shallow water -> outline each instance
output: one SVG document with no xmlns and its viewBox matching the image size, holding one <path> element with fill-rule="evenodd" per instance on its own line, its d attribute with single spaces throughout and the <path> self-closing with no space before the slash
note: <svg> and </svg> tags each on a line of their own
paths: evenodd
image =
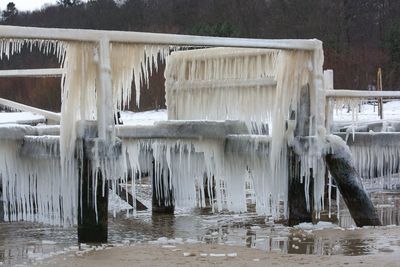
<svg viewBox="0 0 400 267">
<path fill-rule="evenodd" d="M 341 210 L 340 226 L 348 228 L 346 230 L 332 223 L 320 223 L 315 226 L 305 224 L 298 227 L 288 227 L 270 222 L 264 217 L 252 213 L 242 214 L 223 214 L 215 215 L 203 210 L 179 211 L 174 216 L 164 215 L 156 215 L 152 216 L 150 212 L 139 212 L 136 217 L 127 218 L 124 212 L 119 213 L 116 218 L 109 218 L 109 244 L 124 244 L 146 242 L 158 243 L 191 242 L 202 241 L 208 243 L 216 243 L 230 245 L 240 245 L 260 249 L 266 251 L 278 251 L 282 253 L 328 255 L 334 254 L 347 255 L 363 255 L 381 253 L 400 253 L 400 234 L 394 235 L 376 229 L 388 229 L 392 231 L 400 232 L 400 227 L 369 228 L 361 230 L 352 230 L 353 224 L 347 210 Z M 78 250 L 76 228 L 54 228 L 37 224 L 20 222 L 18 223 L 0 223 L 0 265 L 32 264 L 52 255 Z M 373 194 L 371 197 L 377 208 L 384 225 L 399 225 L 400 218 L 398 210 L 400 206 L 400 193 L 388 192 L 387 193 Z"/>
</svg>

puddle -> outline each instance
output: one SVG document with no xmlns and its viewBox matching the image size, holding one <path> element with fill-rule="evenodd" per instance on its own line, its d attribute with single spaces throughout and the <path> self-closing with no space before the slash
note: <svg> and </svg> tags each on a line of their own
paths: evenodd
<svg viewBox="0 0 400 267">
<path fill-rule="evenodd" d="M 116 218 L 109 218 L 109 243 L 114 245 L 146 242 L 155 240 L 166 241 L 173 239 L 182 242 L 201 242 L 219 244 L 245 246 L 262 250 L 268 252 L 276 252 L 294 254 L 336 255 L 364 255 L 380 253 L 400 253 L 400 226 L 391 226 L 372 228 L 354 229 L 354 224 L 347 210 L 340 210 L 339 226 L 331 223 L 320 223 L 315 226 L 307 224 L 292 228 L 266 221 L 265 217 L 253 213 L 239 214 L 224 214 L 216 215 L 198 210 L 189 212 L 179 211 L 174 216 L 164 215 L 158 215 L 152 216 L 150 212 L 138 212 L 137 217 L 127 219 L 124 212 L 118 213 Z M 0 262 L 4 265 L 27 264 L 68 251 L 78 250 L 76 228 L 56 228 L 48 227 L 38 224 L 20 222 L 18 223 L 0 223 Z M 399 225 L 400 193 L 389 192 L 376 194 L 371 196 L 384 225 Z"/>
</svg>

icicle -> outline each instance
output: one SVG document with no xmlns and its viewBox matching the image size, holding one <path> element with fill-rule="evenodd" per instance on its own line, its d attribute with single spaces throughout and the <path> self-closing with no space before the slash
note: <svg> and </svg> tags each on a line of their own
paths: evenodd
<svg viewBox="0 0 400 267">
<path fill-rule="evenodd" d="M 166 58 L 169 52 L 169 48 L 166 46 L 156 46 L 137 44 L 127 44 L 113 43 L 111 46 L 111 66 L 113 81 L 114 103 L 114 110 L 120 110 L 129 105 L 130 101 L 132 81 L 134 80 L 136 95 L 136 103 L 139 107 L 140 93 L 141 85 L 145 84 L 149 87 L 149 78 L 152 72 L 153 65 L 158 70 L 158 60 L 165 61 Z"/>
<path fill-rule="evenodd" d="M 260 49 L 244 49 L 214 48 L 172 53 L 166 68 L 166 95 L 169 119 L 186 120 L 219 120 L 234 119 L 246 121 L 252 133 L 261 133 L 261 124 L 267 124 L 272 131 L 272 145 L 269 149 L 269 155 L 263 159 L 263 166 L 269 161 L 269 171 L 260 166 L 249 167 L 252 175 L 263 178 L 259 181 L 252 181 L 263 186 L 264 192 L 258 192 L 257 202 L 257 208 L 276 217 L 282 200 L 287 201 L 287 144 L 293 143 L 293 133 L 296 122 L 288 123 L 290 110 L 296 110 L 299 99 L 300 88 L 308 84 L 313 90 L 320 85 L 323 57 L 322 52 L 292 51 L 283 51 Z M 313 200 L 318 211 L 322 208 L 323 204 L 322 194 L 324 186 L 324 170 L 321 158 L 321 151 L 315 149 L 303 155 L 302 172 L 306 179 L 305 186 L 307 191 L 310 177 L 309 169 L 313 168 L 316 181 L 314 185 L 315 194 Z M 225 155 L 225 165 L 219 169 L 227 171 L 239 166 L 237 162 L 229 162 L 230 155 Z M 229 177 L 233 177 L 234 173 L 243 177 L 244 171 L 235 170 L 230 173 Z M 314 107 L 312 111 L 312 118 L 319 118 L 318 109 Z M 223 182 L 215 184 L 231 191 Z M 316 135 L 315 129 L 310 129 L 310 135 Z M 227 198 L 229 200 L 229 192 L 224 191 Z M 272 206 L 262 203 L 273 203 Z M 287 209 L 285 204 L 285 216 Z M 256 190 L 260 187 L 255 185 Z"/>
<path fill-rule="evenodd" d="M 384 146 L 380 144 L 369 144 L 351 145 L 350 148 L 358 172 L 362 178 L 364 183 L 367 188 L 382 189 L 396 189 L 400 183 L 397 171 L 399 167 L 400 155 L 400 145 L 392 142 L 390 145 Z"/>
<path fill-rule="evenodd" d="M 211 48 L 172 53 L 165 71 L 166 83 L 166 96 L 169 119 L 190 120 L 206 119 L 211 120 L 245 120 L 254 133 L 261 133 L 264 125 L 271 121 L 271 113 L 274 101 L 275 91 L 275 66 L 279 51 L 263 49 L 245 49 Z M 262 70 L 257 68 L 264 61 Z M 253 120 L 257 124 L 252 124 Z"/>
</svg>

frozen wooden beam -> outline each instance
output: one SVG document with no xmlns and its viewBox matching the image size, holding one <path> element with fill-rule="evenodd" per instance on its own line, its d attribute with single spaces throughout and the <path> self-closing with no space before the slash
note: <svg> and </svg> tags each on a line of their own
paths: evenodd
<svg viewBox="0 0 400 267">
<path fill-rule="evenodd" d="M 270 90 L 269 86 L 276 86 L 277 84 L 276 80 L 268 78 L 262 78 L 264 79 L 244 80 L 226 80 L 222 81 L 218 80 L 212 81 L 212 86 L 220 88 L 238 87 L 243 88 L 250 88 L 256 86 L 265 86 L 266 90 Z M 176 87 L 178 87 L 178 90 L 185 90 L 189 91 L 193 89 L 199 89 L 210 88 L 210 81 L 206 80 L 186 81 L 175 81 L 167 80 L 166 83 L 168 88 L 172 88 L 169 90 L 176 90 Z"/>
<path fill-rule="evenodd" d="M 61 118 L 60 114 L 37 108 L 19 103 L 9 100 L 2 98 L 0 98 L 0 106 L 1 106 L 14 110 L 25 111 L 44 116 L 45 118 L 54 122 L 60 122 Z"/>
<path fill-rule="evenodd" d="M 304 40 L 282 39 L 277 40 L 269 39 L 257 39 L 235 38 L 212 37 L 169 34 L 153 33 L 135 32 L 113 31 L 73 29 L 45 28 L 10 26 L 0 26 L 0 38 L 42 39 L 49 40 L 81 41 L 94 42 L 99 42 L 103 39 L 107 39 L 111 42 L 128 43 L 142 43 L 147 44 L 170 45 L 208 46 L 229 47 L 267 48 L 280 49 L 289 49 L 312 50 L 318 49 L 322 47 L 322 42 L 315 39 Z"/>
<path fill-rule="evenodd" d="M 48 68 L 44 69 L 24 69 L 4 70 L 0 70 L 0 77 L 28 77 L 32 78 L 51 77 L 60 77 L 64 74 L 64 70 L 60 68 Z"/>
<path fill-rule="evenodd" d="M 265 156 L 265 154 L 269 149 L 272 140 L 271 136 L 263 135 L 235 134 L 237 135 L 230 135 L 226 136 L 224 149 L 225 153 L 242 154 L 256 155 Z"/>
<path fill-rule="evenodd" d="M 49 135 L 41 136 L 36 136 L 26 135 L 23 140 L 20 150 L 20 155 L 24 157 L 31 158 L 40 158 L 47 159 L 60 158 L 60 136 L 47 136 Z"/>
<path fill-rule="evenodd" d="M 353 133 L 348 134 L 347 145 L 352 146 L 352 145 L 365 146 L 369 146 L 372 144 L 383 147 L 397 146 L 400 142 L 400 132 L 383 132 L 379 133 L 359 132 L 355 132 L 353 140 Z M 346 133 L 333 133 L 340 137 L 344 140 L 346 140 Z"/>
<path fill-rule="evenodd" d="M 326 97 L 345 98 L 375 98 L 377 97 L 400 98 L 400 91 L 374 91 L 358 90 L 336 89 L 334 90 L 325 90 L 325 95 Z"/>
<path fill-rule="evenodd" d="M 141 138 L 152 139 L 157 138 L 200 139 L 204 138 L 219 139 L 223 139 L 230 134 L 248 134 L 249 132 L 245 123 L 240 121 L 166 121 L 162 122 L 158 122 L 151 126 L 136 126 L 116 125 L 116 135 L 120 138 Z"/>
<path fill-rule="evenodd" d="M 0 125 L 0 140 L 7 140 L 5 139 L 14 140 L 22 140 L 25 136 L 29 135 L 33 136 L 44 135 L 59 135 L 60 131 L 59 130 L 59 126 L 33 126 L 14 124 L 6 124 L 4 125 Z"/>
</svg>

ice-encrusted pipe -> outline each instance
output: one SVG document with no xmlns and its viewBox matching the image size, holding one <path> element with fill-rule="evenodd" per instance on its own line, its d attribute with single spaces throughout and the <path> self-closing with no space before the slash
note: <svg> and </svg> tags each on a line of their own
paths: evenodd
<svg viewBox="0 0 400 267">
<path fill-rule="evenodd" d="M 326 164 L 331 175 L 335 181 L 340 192 L 344 200 L 357 227 L 370 226 L 377 226 L 381 225 L 380 220 L 371 200 L 363 187 L 360 177 L 355 168 L 352 158 L 350 150 L 346 143 L 338 136 L 329 135 L 326 140 L 329 147 L 327 154 L 325 156 Z"/>
</svg>

